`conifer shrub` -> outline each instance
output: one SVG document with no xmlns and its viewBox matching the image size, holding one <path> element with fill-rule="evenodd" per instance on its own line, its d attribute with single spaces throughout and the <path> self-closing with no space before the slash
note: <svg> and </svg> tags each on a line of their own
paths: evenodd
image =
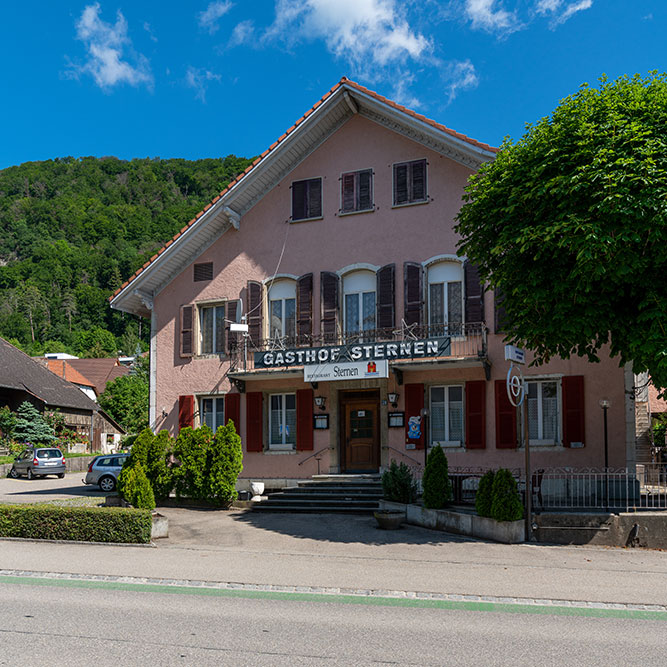
<svg viewBox="0 0 667 667">
<path fill-rule="evenodd" d="M 493 482 L 495 474 L 494 470 L 488 470 L 480 479 L 475 498 L 475 506 L 478 515 L 484 517 L 491 517 L 492 492 Z"/>
<path fill-rule="evenodd" d="M 144 468 L 140 463 L 129 467 L 126 461 L 124 465 L 118 480 L 118 488 L 121 496 L 135 508 L 152 510 L 156 507 L 154 494 Z"/>
<path fill-rule="evenodd" d="M 237 498 L 236 481 L 243 468 L 242 462 L 243 456 L 242 451 L 241 438 L 236 432 L 233 421 L 229 420 L 227 424 L 218 428 L 207 454 L 206 481 L 206 501 L 221 506 L 228 506 Z"/>
<path fill-rule="evenodd" d="M 506 469 L 499 469 L 495 474 L 492 487 L 491 518 L 500 521 L 513 521 L 521 519 L 524 513 L 523 504 L 519 495 L 516 482 L 510 471 Z"/>
<path fill-rule="evenodd" d="M 18 408 L 16 412 L 16 419 L 13 428 L 13 436 L 15 440 L 26 443 L 51 445 L 57 440 L 53 428 L 47 424 L 40 412 L 28 401 L 24 401 Z"/>
<path fill-rule="evenodd" d="M 423 487 L 422 499 L 424 507 L 431 509 L 440 509 L 446 506 L 452 500 L 452 489 L 448 474 L 448 465 L 447 458 L 439 444 L 433 447 L 428 455 L 422 481 L 422 489 Z"/>
<path fill-rule="evenodd" d="M 384 497 L 387 500 L 400 503 L 411 503 L 415 501 L 418 493 L 418 486 L 409 467 L 403 462 L 398 464 L 392 459 L 389 469 L 384 472 L 382 476 L 382 485 Z"/>
<path fill-rule="evenodd" d="M 190 427 L 182 428 L 174 445 L 174 455 L 177 460 L 177 465 L 172 468 L 174 488 L 177 498 L 187 498 L 203 500 L 207 499 L 207 464 L 208 452 L 214 437 L 213 432 L 206 425 L 196 429 Z"/>
</svg>

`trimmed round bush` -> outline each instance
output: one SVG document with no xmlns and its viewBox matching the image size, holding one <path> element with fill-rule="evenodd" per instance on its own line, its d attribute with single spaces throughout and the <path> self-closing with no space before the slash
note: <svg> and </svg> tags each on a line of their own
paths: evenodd
<svg viewBox="0 0 667 667">
<path fill-rule="evenodd" d="M 423 492 L 422 499 L 424 507 L 431 509 L 440 509 L 446 506 L 452 497 L 452 489 L 448 474 L 448 463 L 445 454 L 439 444 L 433 447 L 428 455 L 422 481 Z"/>
<path fill-rule="evenodd" d="M 500 521 L 513 521 L 521 519 L 524 513 L 524 509 L 518 491 L 516 482 L 510 471 L 506 469 L 500 469 L 495 474 L 492 487 L 491 518 Z"/>
<path fill-rule="evenodd" d="M 492 490 L 495 473 L 493 470 L 488 470 L 482 477 L 479 482 L 479 484 L 475 498 L 475 506 L 478 515 L 484 517 L 491 517 L 492 494 Z"/>
</svg>

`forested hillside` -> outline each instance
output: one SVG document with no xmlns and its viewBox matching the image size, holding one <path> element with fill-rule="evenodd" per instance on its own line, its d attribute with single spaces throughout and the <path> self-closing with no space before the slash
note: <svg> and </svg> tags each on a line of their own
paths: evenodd
<svg viewBox="0 0 667 667">
<path fill-rule="evenodd" d="M 62 158 L 41 162 L 33 162 L 0 170 L 0 335 L 34 355 L 49 351 L 64 351 L 83 356 L 103 356 L 134 352 L 139 342 L 146 350 L 148 327 L 137 318 L 110 310 L 107 297 L 249 164 L 249 160 L 231 155 L 225 158 L 190 161 L 179 159 L 136 159 L 125 161 L 110 157 Z"/>
</svg>

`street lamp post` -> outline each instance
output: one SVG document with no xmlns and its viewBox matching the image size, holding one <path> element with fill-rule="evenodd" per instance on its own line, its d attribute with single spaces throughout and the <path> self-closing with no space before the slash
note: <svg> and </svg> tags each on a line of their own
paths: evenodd
<svg viewBox="0 0 667 667">
<path fill-rule="evenodd" d="M 611 400 L 602 398 L 604 399 L 600 399 L 599 404 L 603 411 L 604 439 L 604 464 L 605 486 L 605 509 L 608 510 L 609 504 L 609 493 L 608 482 L 609 472 L 608 468 L 609 464 L 608 459 L 608 427 L 607 412 L 611 405 Z"/>
</svg>

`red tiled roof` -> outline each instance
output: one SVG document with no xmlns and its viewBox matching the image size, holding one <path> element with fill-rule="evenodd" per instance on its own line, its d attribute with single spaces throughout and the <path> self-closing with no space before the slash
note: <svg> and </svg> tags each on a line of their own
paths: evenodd
<svg viewBox="0 0 667 667">
<path fill-rule="evenodd" d="M 364 87 L 346 77 L 343 78 L 336 84 L 267 149 L 254 160 L 242 173 L 235 177 L 219 195 L 192 219 L 177 233 L 152 257 L 126 281 L 109 297 L 109 302 L 133 281 L 150 265 L 175 241 L 203 215 L 206 211 L 239 182 L 272 151 L 283 141 L 342 85 L 347 85 L 384 103 L 393 108 L 417 119 L 451 136 L 468 143 L 478 148 L 496 153 L 499 149 L 473 139 L 463 134 L 457 132 L 404 106 L 398 104 L 379 94 Z"/>
<path fill-rule="evenodd" d="M 46 365 L 49 370 L 60 377 L 72 383 L 93 388 L 95 387 L 94 383 L 90 381 L 69 364 L 67 360 L 47 359 L 46 361 Z"/>
<path fill-rule="evenodd" d="M 653 384 L 649 384 L 648 388 L 650 412 L 654 414 L 667 412 L 667 399 L 658 399 L 658 390 Z"/>
<path fill-rule="evenodd" d="M 73 367 L 93 385 L 98 395 L 105 391 L 107 383 L 121 376 L 127 375 L 130 371 L 128 367 L 121 365 L 116 358 L 89 358 L 69 360 L 69 364 Z"/>
</svg>

